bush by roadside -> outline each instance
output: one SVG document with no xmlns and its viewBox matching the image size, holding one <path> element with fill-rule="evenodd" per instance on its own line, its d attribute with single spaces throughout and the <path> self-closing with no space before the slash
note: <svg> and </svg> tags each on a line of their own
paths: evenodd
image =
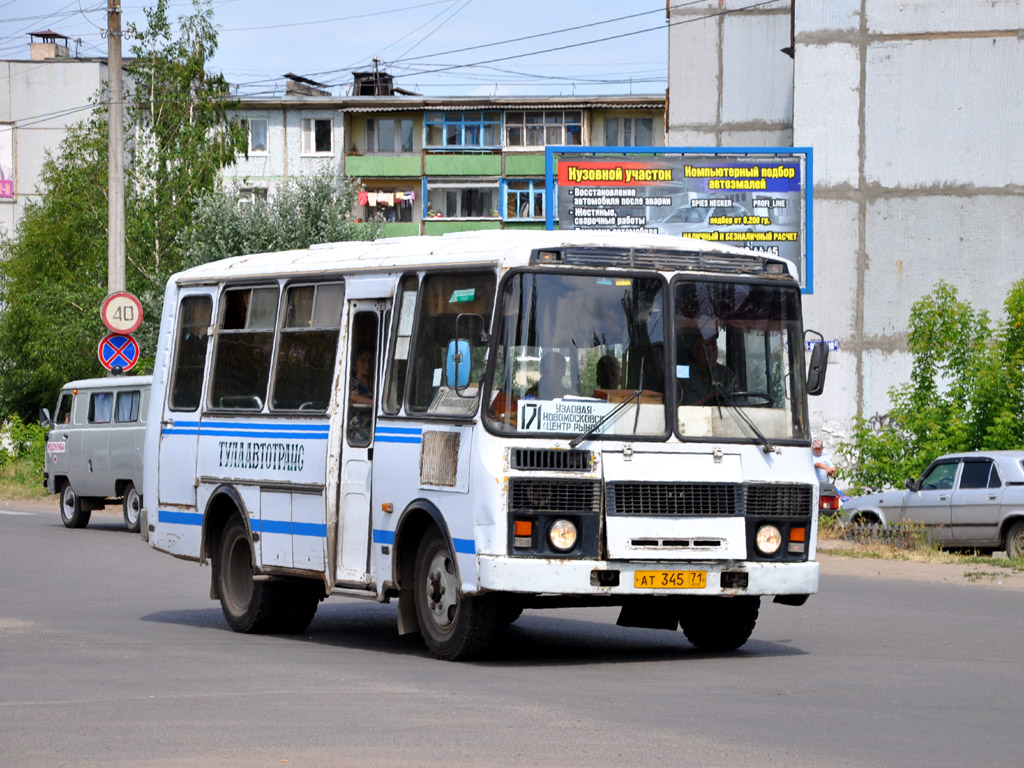
<svg viewBox="0 0 1024 768">
<path fill-rule="evenodd" d="M 22 422 L 18 417 L 0 424 L 0 497 L 11 499 L 23 499 L 45 496 L 42 479 L 45 456 L 46 429 L 36 424 Z"/>
</svg>

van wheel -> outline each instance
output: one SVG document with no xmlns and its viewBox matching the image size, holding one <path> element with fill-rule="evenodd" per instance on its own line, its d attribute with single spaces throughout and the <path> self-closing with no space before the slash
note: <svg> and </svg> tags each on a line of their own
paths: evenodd
<svg viewBox="0 0 1024 768">
<path fill-rule="evenodd" d="M 749 638 L 755 626 L 759 611 L 760 597 L 722 597 L 688 598 L 684 601 L 679 622 L 687 639 L 697 648 L 707 651 L 730 651 L 741 647 Z"/>
<path fill-rule="evenodd" d="M 91 516 L 91 510 L 82 509 L 81 501 L 69 482 L 62 487 L 60 498 L 60 511 L 63 524 L 69 528 L 83 528 L 87 526 Z"/>
<path fill-rule="evenodd" d="M 125 489 L 123 497 L 123 515 L 125 526 L 129 532 L 136 533 L 140 530 L 141 498 L 132 483 L 128 483 Z"/>
<path fill-rule="evenodd" d="M 1024 557 L 1024 522 L 1018 522 L 1010 526 L 1007 532 L 1005 542 L 1005 547 L 1008 558 L 1019 558 Z"/>
<path fill-rule="evenodd" d="M 425 644 L 432 655 L 443 660 L 464 660 L 480 656 L 489 648 L 493 639 L 497 622 L 495 595 L 468 597 L 461 595 L 454 559 L 445 537 L 435 528 L 420 541 L 415 561 L 414 582 L 414 602 L 418 620 Z"/>
<path fill-rule="evenodd" d="M 236 632 L 257 634 L 266 633 L 290 634 L 305 631 L 315 615 L 322 593 L 319 583 L 304 579 L 270 582 L 253 580 L 253 558 L 247 530 L 240 517 L 236 515 L 229 522 L 222 533 L 216 565 L 217 586 L 223 613 L 229 625 Z"/>
</svg>

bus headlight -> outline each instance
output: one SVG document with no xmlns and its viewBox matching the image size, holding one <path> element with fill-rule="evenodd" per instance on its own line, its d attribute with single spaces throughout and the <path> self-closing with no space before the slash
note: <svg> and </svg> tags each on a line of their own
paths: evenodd
<svg viewBox="0 0 1024 768">
<path fill-rule="evenodd" d="M 782 537 L 779 530 L 775 525 L 767 524 L 760 527 L 757 531 L 755 540 L 758 550 L 765 555 L 774 555 L 779 549 L 782 543 Z"/>
<path fill-rule="evenodd" d="M 553 548 L 561 552 L 566 552 L 570 550 L 575 546 L 577 538 L 577 530 L 575 524 L 570 521 L 563 519 L 559 519 L 552 524 L 548 532 L 549 540 Z"/>
</svg>

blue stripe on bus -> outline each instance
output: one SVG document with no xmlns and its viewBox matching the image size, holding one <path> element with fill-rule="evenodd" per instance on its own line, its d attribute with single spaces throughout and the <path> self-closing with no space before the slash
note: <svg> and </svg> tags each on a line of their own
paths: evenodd
<svg viewBox="0 0 1024 768">
<path fill-rule="evenodd" d="M 158 522 L 161 523 L 182 525 L 201 526 L 203 521 L 203 515 L 199 513 L 164 510 L 158 510 Z"/>
<path fill-rule="evenodd" d="M 423 427 L 397 427 L 381 425 L 378 425 L 375 430 L 375 434 L 388 433 L 395 434 L 421 435 Z"/>
<path fill-rule="evenodd" d="M 326 538 L 327 534 L 327 528 L 325 524 L 295 522 L 283 520 L 259 520 L 250 518 L 250 524 L 253 531 L 268 534 L 280 534 Z"/>
<path fill-rule="evenodd" d="M 241 430 L 217 429 L 208 429 L 204 426 L 201 430 L 201 436 L 235 437 L 262 438 L 274 438 L 320 440 L 327 440 L 328 436 L 326 433 L 321 434 L 317 433 L 306 433 L 298 432 L 294 433 L 286 432 L 264 432 Z"/>
<path fill-rule="evenodd" d="M 417 444 L 422 442 L 422 427 L 395 427 L 379 425 L 375 428 L 374 436 L 375 442 L 396 443 L 404 443 Z"/>
<path fill-rule="evenodd" d="M 453 538 L 452 542 L 456 553 L 471 554 L 476 554 L 475 541 L 471 539 L 465 539 Z M 372 535 L 374 544 L 380 544 L 389 545 L 394 544 L 395 536 L 394 532 L 381 529 L 374 529 Z"/>
<path fill-rule="evenodd" d="M 204 421 L 200 424 L 204 431 L 208 428 L 241 429 L 308 431 L 325 433 L 329 431 L 330 424 L 281 424 L 226 422 Z"/>
<path fill-rule="evenodd" d="M 181 435 L 198 436 L 199 432 L 198 428 L 185 429 L 176 427 L 174 428 L 164 428 L 161 433 L 165 435 Z"/>
</svg>

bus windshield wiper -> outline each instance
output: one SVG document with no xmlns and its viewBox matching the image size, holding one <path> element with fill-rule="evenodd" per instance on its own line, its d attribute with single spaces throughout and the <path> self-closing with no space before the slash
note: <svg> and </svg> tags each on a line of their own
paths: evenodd
<svg viewBox="0 0 1024 768">
<path fill-rule="evenodd" d="M 712 384 L 719 404 L 719 415 L 721 418 L 721 402 L 724 401 L 727 407 L 730 407 L 751 430 L 757 437 L 765 454 L 772 453 L 775 449 L 764 435 L 757 427 L 747 414 L 743 407 L 734 401 L 718 380 L 713 380 Z"/>
<path fill-rule="evenodd" d="M 569 443 L 570 447 L 574 448 L 592 435 L 605 424 L 617 417 L 630 403 L 639 398 L 642 392 L 642 386 L 631 393 L 613 409 L 608 412 L 586 430 L 575 437 Z M 636 425 L 634 425 L 634 432 L 635 434 Z"/>
</svg>

